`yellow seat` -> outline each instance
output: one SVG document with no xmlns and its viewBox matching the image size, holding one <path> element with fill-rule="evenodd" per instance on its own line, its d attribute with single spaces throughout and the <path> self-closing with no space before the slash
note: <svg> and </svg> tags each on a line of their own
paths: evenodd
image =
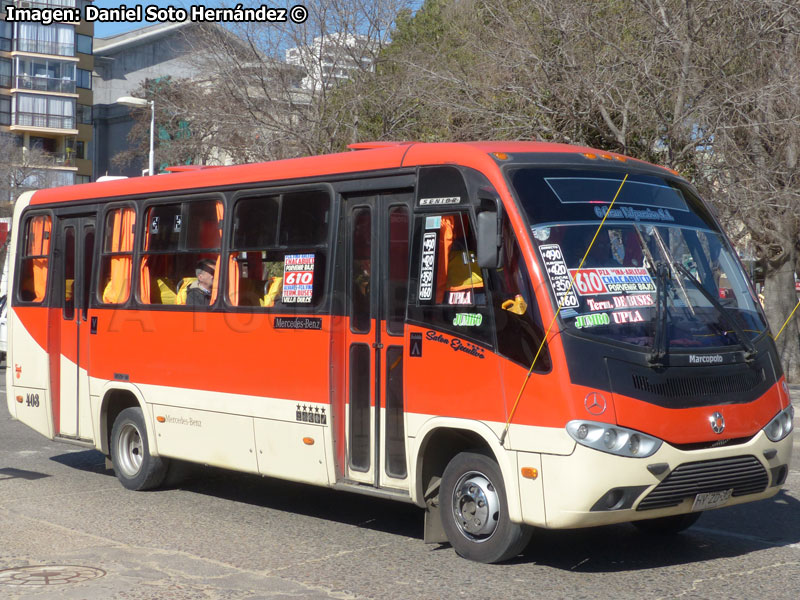
<svg viewBox="0 0 800 600">
<path fill-rule="evenodd" d="M 159 290 L 160 302 L 162 304 L 176 304 L 176 294 L 174 285 L 170 279 L 165 277 L 160 277 L 155 279 L 156 286 Z"/>
<path fill-rule="evenodd" d="M 187 295 L 189 286 L 193 283 L 197 281 L 197 277 L 184 277 L 179 285 L 178 290 L 176 297 L 175 304 L 180 305 L 185 305 L 187 300 Z"/>
<path fill-rule="evenodd" d="M 268 290 L 264 297 L 259 302 L 262 307 L 273 307 L 277 297 L 282 290 L 282 285 L 283 277 L 271 277 Z"/>
<path fill-rule="evenodd" d="M 483 282 L 480 269 L 473 253 L 466 253 L 459 250 L 451 252 L 448 263 L 446 285 L 448 290 L 460 290 L 472 288 L 483 288 Z"/>
</svg>

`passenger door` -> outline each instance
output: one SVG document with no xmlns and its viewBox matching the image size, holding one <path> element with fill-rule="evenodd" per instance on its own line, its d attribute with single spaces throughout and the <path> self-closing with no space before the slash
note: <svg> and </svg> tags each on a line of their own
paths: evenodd
<svg viewBox="0 0 800 600">
<path fill-rule="evenodd" d="M 88 312 L 89 290 L 94 254 L 95 232 L 95 216 L 81 216 L 61 219 L 59 232 L 61 253 L 58 297 L 61 301 L 60 315 L 57 321 L 60 335 L 59 386 L 59 403 L 54 405 L 56 436 L 89 441 L 93 439 L 88 383 L 89 353 L 89 329 Z"/>
<path fill-rule="evenodd" d="M 407 488 L 407 472 L 403 376 L 405 311 L 407 302 L 411 203 L 414 197 L 409 193 L 348 196 L 343 204 L 346 223 L 346 273 L 341 277 L 346 289 L 344 404 L 345 410 L 344 439 L 337 438 L 337 444 L 346 444 L 344 474 L 348 480 L 380 487 Z"/>
</svg>

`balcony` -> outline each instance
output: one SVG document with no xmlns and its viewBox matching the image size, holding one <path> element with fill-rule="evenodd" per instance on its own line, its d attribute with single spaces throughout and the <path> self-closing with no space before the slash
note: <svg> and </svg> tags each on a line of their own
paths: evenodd
<svg viewBox="0 0 800 600">
<path fill-rule="evenodd" d="M 48 92 L 75 94 L 76 90 L 76 82 L 68 78 L 57 79 L 44 76 L 17 75 L 15 88 L 21 89 Z M 0 86 L 2 86 L 2 81 L 0 81 Z"/>
<path fill-rule="evenodd" d="M 71 116 L 51 115 L 38 113 L 14 112 L 13 126 L 71 130 L 75 130 L 75 117 Z"/>
<path fill-rule="evenodd" d="M 66 153 L 68 152 L 56 152 L 54 153 L 42 153 L 42 159 L 40 162 L 41 166 L 48 167 L 52 166 L 55 167 L 75 167 L 75 161 L 74 152 Z"/>
<path fill-rule="evenodd" d="M 4 74 L 0 74 L 0 87 L 3 88 L 10 88 L 12 79 L 11 75 Z"/>
<path fill-rule="evenodd" d="M 75 43 L 65 43 L 19 38 L 16 41 L 16 51 L 71 57 L 75 56 Z"/>
</svg>

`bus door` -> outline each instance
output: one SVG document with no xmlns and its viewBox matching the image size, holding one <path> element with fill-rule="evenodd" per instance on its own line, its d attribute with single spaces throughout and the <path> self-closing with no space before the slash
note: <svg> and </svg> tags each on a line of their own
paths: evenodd
<svg viewBox="0 0 800 600">
<path fill-rule="evenodd" d="M 88 377 L 89 355 L 88 347 L 89 331 L 88 310 L 89 290 L 94 252 L 95 230 L 95 218 L 90 216 L 64 218 L 60 220 L 61 275 L 59 279 L 60 311 L 59 325 L 60 329 L 59 401 L 54 418 L 57 436 L 91 441 L 93 437 L 90 408 Z"/>
<path fill-rule="evenodd" d="M 407 473 L 403 377 L 405 311 L 407 302 L 410 228 L 410 209 L 413 196 L 410 192 L 375 195 L 351 196 L 345 199 L 347 242 L 346 273 L 343 278 L 346 288 L 348 324 L 345 329 L 345 420 L 343 436 L 337 436 L 337 444 L 345 444 L 345 453 L 337 447 L 337 456 L 345 456 L 344 475 L 346 479 L 379 487 L 407 488 Z"/>
</svg>

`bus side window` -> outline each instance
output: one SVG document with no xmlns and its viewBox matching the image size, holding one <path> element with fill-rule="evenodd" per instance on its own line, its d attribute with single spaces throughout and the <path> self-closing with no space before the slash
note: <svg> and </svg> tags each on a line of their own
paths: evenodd
<svg viewBox="0 0 800 600">
<path fill-rule="evenodd" d="M 224 207 L 220 200 L 203 199 L 150 206 L 146 211 L 144 223 L 147 228 L 143 237 L 142 258 L 140 264 L 139 298 L 144 304 L 185 305 L 188 287 L 197 282 L 196 269 L 203 260 L 213 263 L 214 273 L 209 305 L 213 305 L 217 296 L 220 279 L 220 251 Z"/>
<path fill-rule="evenodd" d="M 41 303 L 45 299 L 48 276 L 50 243 L 51 241 L 52 223 L 50 215 L 37 215 L 28 219 L 25 229 L 25 240 L 20 267 L 19 290 L 19 300 L 26 302 Z"/>
<path fill-rule="evenodd" d="M 416 216 L 411 261 L 411 287 L 409 291 L 408 319 L 489 346 L 494 345 L 494 336 L 491 325 L 491 308 L 488 303 L 484 280 L 486 271 L 477 266 L 475 231 L 468 211 L 456 211 L 442 214 L 421 213 Z"/>
<path fill-rule="evenodd" d="M 97 292 L 100 302 L 107 304 L 123 304 L 129 299 L 132 268 L 132 256 L 135 233 L 135 210 L 131 208 L 119 208 L 111 210 L 106 214 L 101 251 L 99 284 Z"/>
<path fill-rule="evenodd" d="M 527 268 L 515 235 L 506 215 L 502 227 L 502 268 L 489 270 L 498 348 L 499 353 L 529 369 L 544 338 L 544 330 L 536 299 L 533 293 Z M 534 371 L 542 372 L 551 370 L 551 361 L 546 343 L 534 364 Z"/>
<path fill-rule="evenodd" d="M 228 258 L 228 301 L 231 305 L 264 308 L 301 309 L 318 305 L 323 299 L 330 205 L 330 195 L 327 190 L 312 189 L 280 194 L 271 193 L 247 196 L 237 200 L 233 208 L 234 222 L 231 252 Z"/>
</svg>

